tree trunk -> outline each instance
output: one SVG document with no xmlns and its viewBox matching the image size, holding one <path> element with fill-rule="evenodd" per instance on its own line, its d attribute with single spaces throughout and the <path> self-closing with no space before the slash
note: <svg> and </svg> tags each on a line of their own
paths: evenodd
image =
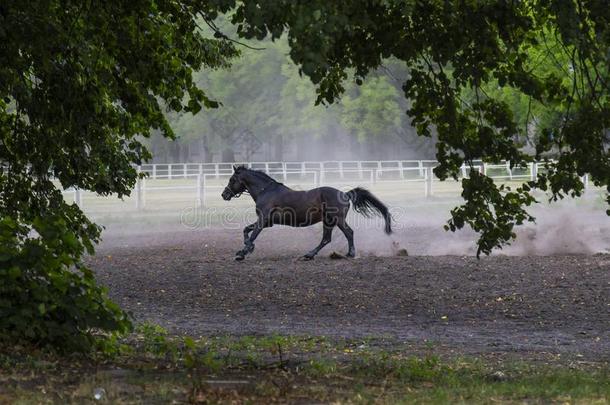
<svg viewBox="0 0 610 405">
<path fill-rule="evenodd" d="M 213 155 L 210 149 L 207 135 L 203 135 L 202 140 L 203 161 L 203 162 L 207 163 L 213 161 Z"/>
<path fill-rule="evenodd" d="M 276 137 L 274 144 L 274 150 L 273 159 L 278 162 L 284 161 L 283 160 L 284 140 L 283 135 L 279 134 Z"/>
<path fill-rule="evenodd" d="M 221 159 L 222 162 L 235 162 L 235 154 L 232 148 L 233 147 L 227 146 L 222 150 Z"/>
<path fill-rule="evenodd" d="M 306 153 L 307 142 L 306 137 L 302 135 L 298 135 L 296 139 L 297 147 L 297 160 L 302 161 L 306 160 L 307 152 Z"/>
<path fill-rule="evenodd" d="M 352 135 L 349 136 L 350 144 L 350 159 L 355 160 L 361 160 L 362 150 L 362 145 L 359 141 L 357 137 L 358 136 Z"/>
<path fill-rule="evenodd" d="M 170 141 L 169 145 L 169 149 L 171 157 L 171 159 L 170 163 L 176 163 L 180 162 L 180 144 L 176 141 Z"/>
<path fill-rule="evenodd" d="M 188 144 L 184 144 L 180 145 L 180 162 L 188 162 L 189 158 L 189 148 Z"/>
</svg>

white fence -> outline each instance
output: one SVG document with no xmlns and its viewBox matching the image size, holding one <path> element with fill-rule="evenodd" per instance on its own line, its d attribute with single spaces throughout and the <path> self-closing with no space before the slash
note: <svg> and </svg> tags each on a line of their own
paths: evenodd
<svg viewBox="0 0 610 405">
<path fill-rule="evenodd" d="M 166 178 L 186 178 L 190 175 L 203 174 L 212 174 L 217 177 L 233 173 L 233 165 L 242 165 L 251 169 L 261 170 L 267 173 L 275 172 L 280 174 L 309 172 L 314 171 L 323 175 L 328 172 L 334 172 L 342 174 L 346 171 L 355 171 L 361 173 L 365 171 L 382 171 L 386 169 L 403 170 L 417 168 L 421 176 L 425 167 L 436 166 L 438 162 L 431 160 L 404 160 L 402 161 L 332 161 L 316 162 L 312 161 L 296 162 L 246 162 L 224 163 L 183 163 L 161 164 L 145 164 L 140 167 L 141 171 L 146 172 L 151 179 Z"/>
<path fill-rule="evenodd" d="M 147 178 L 138 180 L 129 202 L 133 208 L 140 209 L 147 207 L 147 196 L 151 193 L 160 193 L 169 199 L 170 193 L 179 194 L 185 199 L 198 206 L 205 206 L 208 195 L 214 195 L 217 199 L 233 172 L 233 165 L 241 165 L 264 172 L 289 186 L 304 189 L 327 185 L 338 186 L 373 185 L 384 184 L 391 185 L 390 189 L 398 189 L 391 184 L 409 184 L 409 193 L 416 196 L 429 197 L 435 194 L 437 181 L 432 170 L 439 163 L 431 160 L 401 160 L 399 161 L 336 161 L 314 162 L 262 162 L 150 164 L 142 165 L 139 170 L 147 174 Z M 527 166 L 511 168 L 509 162 L 493 165 L 477 162 L 476 169 L 499 181 L 522 181 L 535 179 L 539 170 L 543 170 L 544 163 L 531 163 Z M 82 207 L 87 205 L 83 198 L 84 191 L 70 189 L 64 192 L 67 194 L 73 193 L 74 201 Z M 467 178 L 470 167 L 462 166 L 460 175 Z M 87 192 L 89 199 L 96 196 L 92 193 Z M 587 185 L 587 175 L 583 179 Z"/>
</svg>

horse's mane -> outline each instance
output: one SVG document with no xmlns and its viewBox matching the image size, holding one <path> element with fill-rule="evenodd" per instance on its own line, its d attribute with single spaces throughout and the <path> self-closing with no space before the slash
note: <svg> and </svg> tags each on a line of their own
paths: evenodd
<svg viewBox="0 0 610 405">
<path fill-rule="evenodd" d="M 236 171 L 243 170 L 244 170 L 254 175 L 260 179 L 271 181 L 278 183 L 277 181 L 267 174 L 262 171 L 251 169 L 245 166 L 241 165 L 241 166 L 236 167 Z"/>
</svg>

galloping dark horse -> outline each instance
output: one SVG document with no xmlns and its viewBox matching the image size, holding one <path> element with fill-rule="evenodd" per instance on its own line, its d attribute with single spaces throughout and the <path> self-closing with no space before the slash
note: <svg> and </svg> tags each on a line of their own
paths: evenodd
<svg viewBox="0 0 610 405">
<path fill-rule="evenodd" d="M 301 227 L 323 222 L 323 235 L 322 240 L 318 246 L 303 256 L 305 260 L 313 259 L 322 248 L 331 241 L 331 236 L 334 226 L 338 226 L 347 238 L 348 244 L 348 257 L 355 257 L 355 251 L 353 237 L 353 231 L 345 221 L 351 201 L 356 211 L 368 217 L 375 213 L 381 215 L 385 220 L 385 233 L 391 234 L 391 216 L 386 206 L 368 191 L 362 188 L 355 188 L 345 193 L 330 187 L 321 187 L 306 191 L 296 191 L 276 181 L 263 172 L 234 166 L 234 172 L 222 194 L 223 199 L 227 201 L 234 197 L 239 197 L 242 193 L 247 191 L 255 201 L 258 220 L 244 228 L 244 248 L 236 253 L 235 260 L 243 260 L 247 254 L 254 250 L 254 241 L 263 229 L 277 224 Z"/>
</svg>

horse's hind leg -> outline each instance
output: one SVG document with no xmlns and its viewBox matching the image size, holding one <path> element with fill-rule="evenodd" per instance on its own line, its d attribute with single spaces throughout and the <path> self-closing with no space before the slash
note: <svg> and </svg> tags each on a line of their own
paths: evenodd
<svg viewBox="0 0 610 405">
<path fill-rule="evenodd" d="M 353 231 L 349 225 L 346 222 L 344 218 L 342 218 L 336 223 L 339 228 L 344 234 L 348 242 L 348 251 L 347 256 L 350 257 L 355 257 L 355 249 L 353 237 Z"/>
<path fill-rule="evenodd" d="M 324 224 L 323 232 L 323 236 L 321 241 L 319 245 L 315 248 L 303 256 L 303 259 L 308 260 L 313 259 L 322 248 L 331 242 L 332 231 L 334 226 L 330 225 Z"/>
</svg>

